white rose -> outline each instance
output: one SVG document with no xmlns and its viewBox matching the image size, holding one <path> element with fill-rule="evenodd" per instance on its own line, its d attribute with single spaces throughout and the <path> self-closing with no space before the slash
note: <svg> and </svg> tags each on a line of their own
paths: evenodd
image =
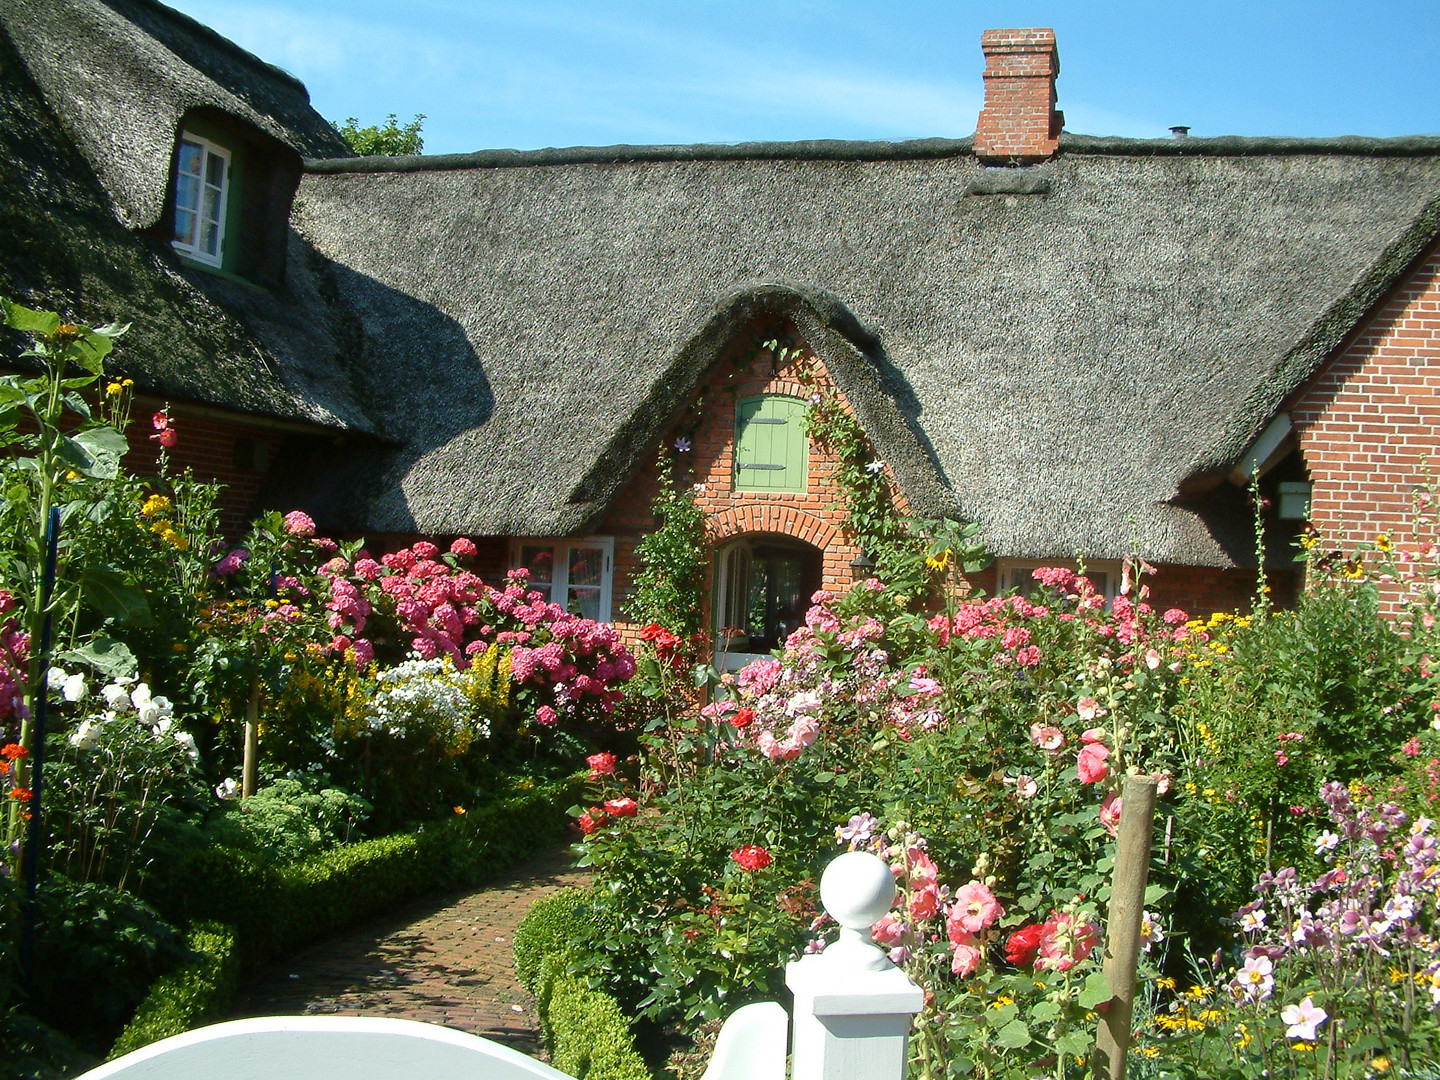
<svg viewBox="0 0 1440 1080">
<path fill-rule="evenodd" d="M 188 756 L 192 762 L 198 761 L 200 755 L 193 736 L 188 732 L 180 730 L 172 733 L 174 740 L 184 748 Z"/>
<path fill-rule="evenodd" d="M 232 778 L 227 778 L 219 785 L 215 789 L 216 796 L 223 801 L 231 801 L 239 797 L 241 789 L 239 784 Z"/>
<path fill-rule="evenodd" d="M 136 703 L 138 716 L 138 720 L 142 723 L 151 726 L 155 725 L 161 719 L 161 711 L 152 699 L 146 698 Z"/>
<path fill-rule="evenodd" d="M 83 674 L 77 673 L 67 677 L 64 681 L 62 692 L 65 701 L 73 703 L 84 701 L 88 696 L 88 687 Z"/>
<path fill-rule="evenodd" d="M 92 719 L 85 719 L 68 738 L 69 743 L 78 749 L 85 750 L 91 749 L 98 744 L 103 725 Z"/>
<path fill-rule="evenodd" d="M 130 694 L 126 688 L 118 683 L 111 683 L 102 689 L 102 696 L 108 708 L 117 712 L 126 710 L 130 704 Z"/>
<path fill-rule="evenodd" d="M 148 684 L 142 682 L 136 686 L 130 695 L 130 699 L 136 709 L 140 709 L 152 700 L 152 696 Z"/>
</svg>

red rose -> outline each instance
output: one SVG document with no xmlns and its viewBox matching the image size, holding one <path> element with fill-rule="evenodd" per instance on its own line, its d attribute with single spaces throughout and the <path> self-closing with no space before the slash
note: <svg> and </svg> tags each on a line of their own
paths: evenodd
<svg viewBox="0 0 1440 1080">
<path fill-rule="evenodd" d="M 769 850 L 754 844 L 741 846 L 733 851 L 731 857 L 743 870 L 754 872 L 769 866 L 773 860 Z"/>
<path fill-rule="evenodd" d="M 578 822 L 584 835 L 588 837 L 605 822 L 608 816 L 600 807 L 591 807 L 589 811 L 580 815 Z"/>
<path fill-rule="evenodd" d="M 754 721 L 755 717 L 754 710 L 747 708 L 741 708 L 728 720 L 729 724 L 737 730 L 742 730 Z"/>
<path fill-rule="evenodd" d="M 1037 954 L 1044 926 L 1038 922 L 1025 927 L 1013 933 L 1006 942 L 1005 955 L 1007 961 L 1017 967 L 1028 967 L 1032 965 Z"/>
<path fill-rule="evenodd" d="M 617 799 L 607 800 L 603 803 L 604 810 L 609 814 L 616 817 L 635 817 L 638 812 L 638 804 L 633 798 L 625 797 Z"/>
<path fill-rule="evenodd" d="M 603 752 L 587 757 L 586 762 L 591 769 L 590 780 L 596 780 L 605 775 L 612 775 L 616 772 L 617 758 L 613 753 Z"/>
</svg>

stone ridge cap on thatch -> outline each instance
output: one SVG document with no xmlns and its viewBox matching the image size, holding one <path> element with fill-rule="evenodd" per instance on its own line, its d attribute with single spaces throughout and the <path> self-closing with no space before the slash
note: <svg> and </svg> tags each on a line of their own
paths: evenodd
<svg viewBox="0 0 1440 1080">
<path fill-rule="evenodd" d="M 973 151 L 973 137 L 882 141 L 821 140 L 724 144 L 585 146 L 528 150 L 498 149 L 462 154 L 363 157 L 304 160 L 305 170 L 311 174 L 414 172 L 653 162 L 779 160 L 885 161 L 938 159 L 965 156 Z M 1065 134 L 1061 137 L 1060 153 L 1118 156 L 1263 156 L 1267 155 L 1440 156 L 1440 136 L 1299 138 L 1235 136 L 1138 139 Z"/>
<path fill-rule="evenodd" d="M 959 516 L 959 507 L 936 461 L 904 417 L 886 384 L 880 364 L 872 354 L 879 341 L 837 297 L 817 287 L 762 281 L 738 291 L 721 301 L 654 381 L 645 397 L 622 423 L 591 468 L 569 495 L 568 501 L 577 511 L 568 531 L 581 534 L 595 525 L 643 464 L 656 438 L 698 390 L 737 332 L 757 317 L 778 317 L 790 320 L 822 361 L 838 389 L 855 410 L 858 421 L 880 455 L 888 461 L 909 501 L 921 514 Z"/>
<path fill-rule="evenodd" d="M 185 13 L 155 0 L 129 0 L 152 11 L 160 18 L 175 24 L 179 32 L 198 39 L 205 44 L 256 70 L 264 76 L 284 82 L 293 90 L 298 91 L 308 104 L 310 100 L 308 89 L 298 77 L 246 49 Z M 118 6 L 110 0 L 99 1 L 124 17 Z"/>
<path fill-rule="evenodd" d="M 1243 403 L 1234 423 L 1212 453 L 1196 463 L 1188 475 L 1197 477 L 1233 467 L 1283 406 L 1312 379 L 1344 343 L 1352 331 L 1365 320 L 1440 237 L 1440 195 L 1435 196 L 1345 295 L 1325 310 L 1310 329 L 1279 362 L 1270 376 L 1261 382 Z"/>
</svg>

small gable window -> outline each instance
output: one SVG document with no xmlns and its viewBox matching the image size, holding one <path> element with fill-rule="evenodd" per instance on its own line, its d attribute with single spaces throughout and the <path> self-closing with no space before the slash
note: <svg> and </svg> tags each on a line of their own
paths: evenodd
<svg viewBox="0 0 1440 1080">
<path fill-rule="evenodd" d="M 212 141 L 187 133 L 182 134 L 178 150 L 175 183 L 175 223 L 173 245 L 178 251 L 199 262 L 218 267 L 223 265 L 226 215 L 230 189 L 230 152 Z"/>
<path fill-rule="evenodd" d="M 735 490 L 790 492 L 806 491 L 808 479 L 808 442 L 804 419 L 806 404 L 802 399 L 778 395 L 764 395 L 740 400 L 737 405 L 734 462 L 735 460 Z"/>
</svg>

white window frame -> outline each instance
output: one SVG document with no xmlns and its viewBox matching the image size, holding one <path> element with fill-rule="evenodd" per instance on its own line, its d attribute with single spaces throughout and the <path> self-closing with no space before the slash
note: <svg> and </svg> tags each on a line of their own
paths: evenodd
<svg viewBox="0 0 1440 1080">
<path fill-rule="evenodd" d="M 172 241 L 172 246 L 187 258 L 217 268 L 222 266 L 225 248 L 226 213 L 230 190 L 232 157 L 230 151 L 208 139 L 181 130 L 180 147 L 177 151 L 174 175 L 176 201 L 174 225 L 178 228 L 178 219 L 182 209 L 195 215 L 195 242 L 187 242 L 177 235 Z M 213 255 L 201 248 L 199 242 L 203 233 L 203 222 L 204 193 L 209 163 L 212 157 L 223 161 L 222 182 L 219 189 L 218 217 L 215 221 L 216 233 L 216 250 Z M 179 206 L 181 156 L 186 142 L 199 147 L 201 151 L 200 173 L 197 178 L 197 205 L 193 208 Z"/>
<path fill-rule="evenodd" d="M 603 565 L 601 574 L 598 621 L 611 623 L 611 614 L 614 568 L 614 537 L 593 536 L 583 538 L 519 538 L 512 540 L 510 554 L 510 567 L 514 569 L 526 565 L 522 560 L 524 548 L 547 547 L 552 550 L 554 558 L 549 600 L 567 609 L 570 596 L 569 572 L 570 552 L 577 548 L 600 548 L 603 552 Z"/>
<path fill-rule="evenodd" d="M 1078 572 L 1081 565 L 1074 559 L 997 559 L 995 563 L 996 573 L 996 596 L 1003 595 L 1015 587 L 1015 574 L 1023 574 L 1026 579 L 1030 579 L 1033 570 L 1044 567 L 1062 567 Z M 1102 591 L 1108 606 L 1118 595 L 1123 565 L 1121 560 L 1085 560 L 1084 569 L 1093 582 L 1096 574 L 1106 574 L 1105 587 Z"/>
</svg>

